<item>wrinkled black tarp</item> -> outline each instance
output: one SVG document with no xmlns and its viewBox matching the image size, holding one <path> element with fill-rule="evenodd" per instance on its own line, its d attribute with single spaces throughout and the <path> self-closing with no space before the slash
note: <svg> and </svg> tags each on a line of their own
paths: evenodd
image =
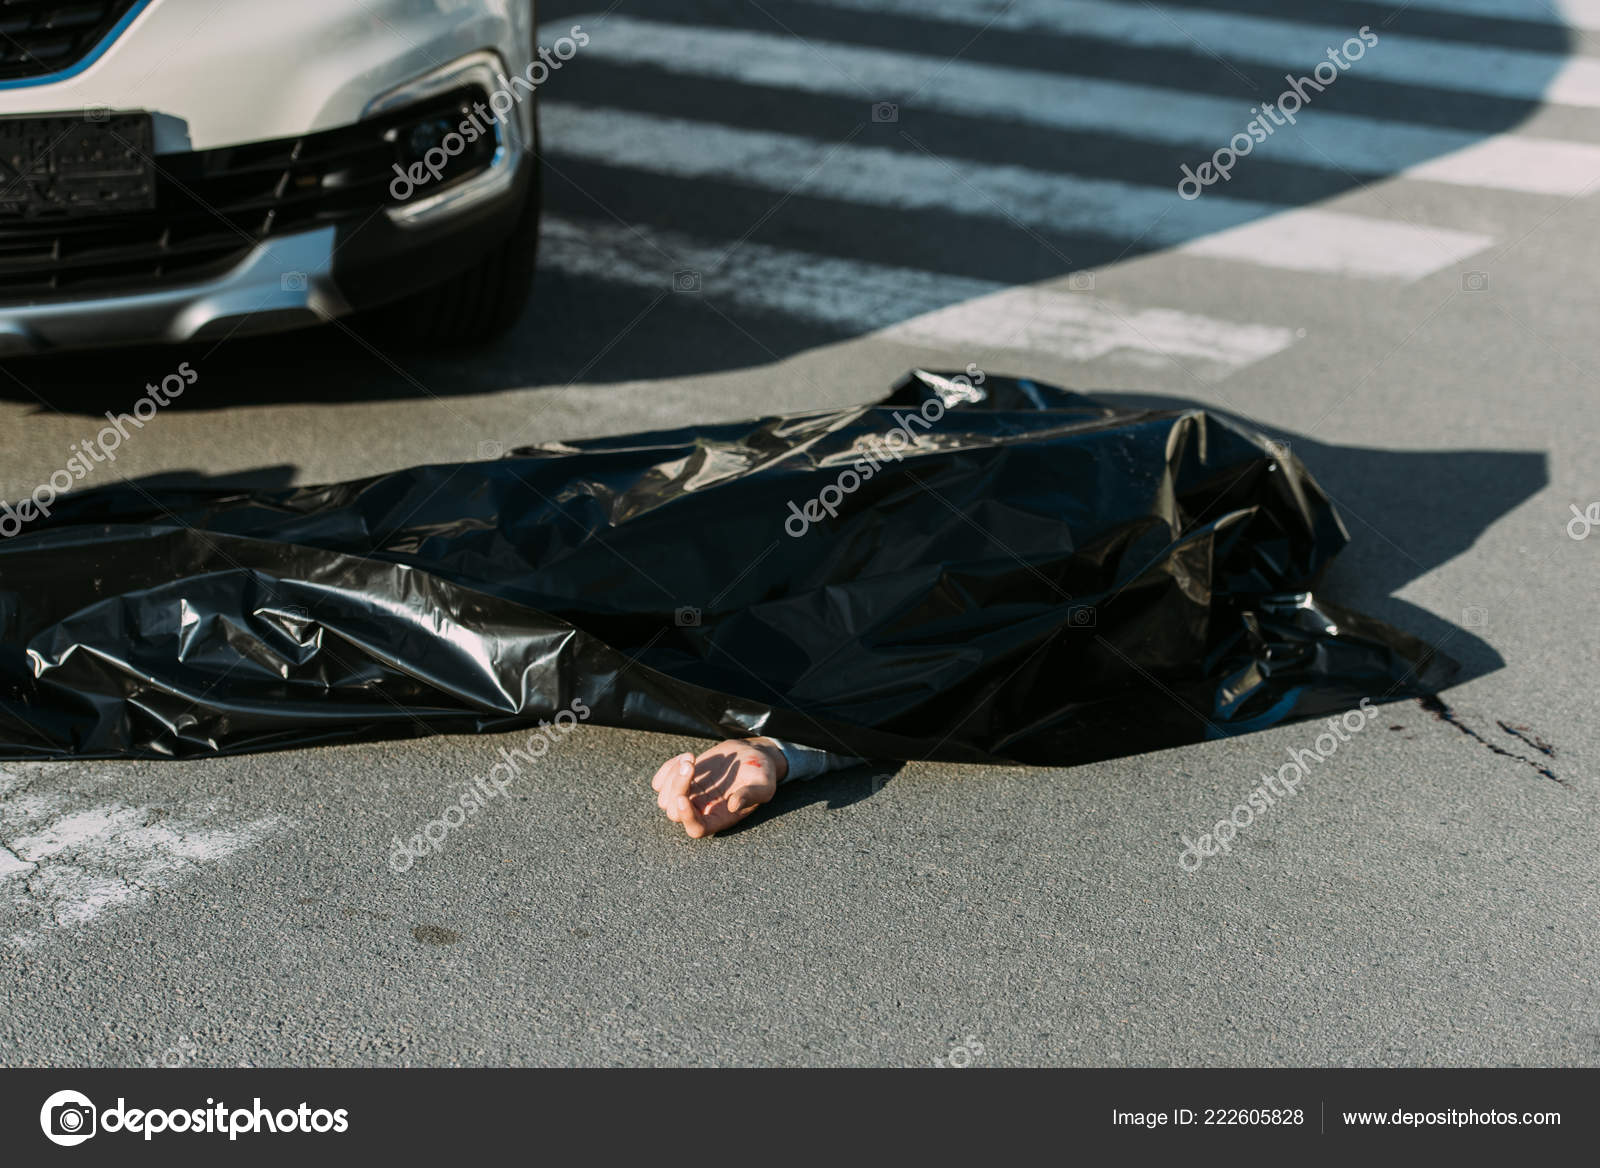
<svg viewBox="0 0 1600 1168">
<path fill-rule="evenodd" d="M 273 490 L 103 488 L 61 497 L 51 517 L 0 543 L 0 757 L 193 756 L 432 731 L 489 731 L 534 724 L 579 701 L 594 722 L 721 738 L 762 732 L 865 757 L 1072 763 L 1200 740 L 1438 687 L 1453 667 L 1415 639 L 1312 594 L 1319 571 L 1349 537 L 1306 469 L 1261 437 L 1201 410 L 1127 412 L 1027 381 L 991 378 L 979 389 L 916 372 L 878 404 L 523 449 L 497 461 L 422 467 L 331 486 Z"/>
</svg>

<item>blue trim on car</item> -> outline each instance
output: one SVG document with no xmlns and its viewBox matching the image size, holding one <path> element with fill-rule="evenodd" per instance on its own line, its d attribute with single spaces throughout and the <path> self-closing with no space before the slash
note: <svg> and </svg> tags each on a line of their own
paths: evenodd
<svg viewBox="0 0 1600 1168">
<path fill-rule="evenodd" d="M 102 57 L 109 48 L 154 0 L 139 0 L 118 22 L 85 56 L 68 68 L 37 77 L 21 78 L 0 81 L 0 91 L 17 89 L 60 82 L 75 76 L 86 70 Z"/>
</svg>

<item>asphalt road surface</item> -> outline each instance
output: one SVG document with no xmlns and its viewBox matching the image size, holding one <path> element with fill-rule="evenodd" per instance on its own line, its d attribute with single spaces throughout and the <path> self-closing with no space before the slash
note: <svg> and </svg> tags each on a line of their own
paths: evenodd
<svg viewBox="0 0 1600 1168">
<path fill-rule="evenodd" d="M 0 375 L 0 497 L 18 499 L 64 463 L 71 444 L 186 358 L 200 379 L 98 474 L 266 484 L 334 480 L 545 441 L 867 400 L 913 365 L 1026 374 L 1131 400 L 1181 400 L 1245 417 L 1292 446 L 1338 501 L 1353 537 L 1326 591 L 1433 641 L 1464 664 L 1442 707 L 1394 703 L 1197 873 L 1180 867 L 1181 837 L 1207 831 L 1317 728 L 1304 725 L 1068 770 L 912 764 L 891 775 L 853 771 L 789 790 L 737 833 L 693 843 L 656 812 L 648 777 L 684 740 L 587 726 L 561 741 L 500 805 L 451 833 L 441 852 L 396 872 L 391 839 L 418 831 L 512 739 L 447 737 L 194 763 L 0 764 L 0 1062 L 12 1065 L 890 1064 L 1449 1065 L 1600 1063 L 1596 539 L 1578 539 L 1600 515 L 1594 294 L 1600 251 L 1600 10 L 1587 0 L 1419 0 L 1408 4 L 1169 0 L 1154 4 L 1013 0 L 624 0 L 610 11 L 550 0 L 541 7 L 545 42 L 581 23 L 592 42 L 541 90 L 547 209 L 536 298 L 512 338 L 474 357 L 378 348 L 347 327 L 274 340 L 12 363 Z M 1199 167 L 1320 61 L 1335 75 L 1193 200 L 1179 197 L 1180 166 Z"/>
</svg>

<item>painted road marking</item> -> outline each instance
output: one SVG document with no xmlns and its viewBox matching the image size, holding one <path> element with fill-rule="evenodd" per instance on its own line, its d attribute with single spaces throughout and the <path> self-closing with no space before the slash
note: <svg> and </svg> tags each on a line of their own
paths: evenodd
<svg viewBox="0 0 1600 1168">
<path fill-rule="evenodd" d="M 274 816 L 231 822 L 215 808 L 196 806 L 160 810 L 112 801 L 87 800 L 52 786 L 51 780 L 69 774 L 60 764 L 45 764 L 21 770 L 0 770 L 0 931 L 0 948 L 32 949 L 52 937 L 88 925 L 109 911 L 134 907 L 149 900 L 155 893 L 203 874 L 206 869 L 288 828 L 287 820 Z M 82 786 L 81 772 L 74 773 L 71 788 Z"/>
<path fill-rule="evenodd" d="M 770 131 L 752 130 L 631 112 L 550 102 L 543 109 L 546 150 L 553 155 L 654 172 L 685 180 L 733 181 L 786 195 L 802 194 L 900 210 L 939 210 L 1053 231 L 1080 233 L 1291 271 L 1361 277 L 1413 279 L 1441 270 L 1493 244 L 1488 236 L 1440 228 L 1421 227 L 1314 208 L 1297 209 L 1212 195 L 1187 203 L 1171 190 L 1004 166 L 945 160 L 910 150 L 831 143 Z"/>
<path fill-rule="evenodd" d="M 1256 117 L 1251 101 L 1093 78 L 990 65 L 737 30 L 685 26 L 612 15 L 587 52 L 596 58 L 743 83 L 855 98 L 865 106 L 878 99 L 911 101 L 914 107 L 1082 132 L 1116 135 L 1194 149 L 1193 166 L 1212 156 Z M 1253 149 L 1250 157 L 1372 176 L 1398 175 L 1453 184 L 1561 196 L 1578 195 L 1600 181 L 1600 146 L 1518 135 L 1485 135 L 1311 108 L 1302 112 L 1295 125 L 1282 124 Z M 1132 19 L 1158 19 L 1142 8 L 1117 9 Z M 1174 164 L 1172 190 L 1182 176 Z M 907 10 L 922 11 L 922 0 Z"/>
<path fill-rule="evenodd" d="M 744 309 L 775 312 L 891 341 L 971 352 L 1031 352 L 1084 361 L 1113 356 L 1144 366 L 1174 362 L 1200 378 L 1215 380 L 1288 348 L 1295 340 L 1292 329 L 1262 324 L 1242 324 L 1165 308 L 1141 308 L 1060 288 L 1008 286 L 994 282 L 792 251 L 747 241 L 733 250 L 673 232 L 546 216 L 540 244 L 541 265 L 572 275 L 659 291 L 669 289 L 675 268 L 700 271 L 703 296 L 728 300 Z"/>
<path fill-rule="evenodd" d="M 1150 4 L 1114 4 L 1099 0 L 808 0 L 827 6 L 1022 31 L 1038 31 L 1216 56 L 1291 70 L 1299 77 L 1357 33 L 1358 24 L 1320 25 L 1240 13 Z M 1380 26 L 1373 30 L 1379 42 L 1349 68 L 1349 75 L 1403 84 L 1528 101 L 1543 101 L 1600 108 L 1600 60 L 1541 51 L 1443 40 L 1388 32 Z M 1523 12 L 1538 14 L 1541 0 L 1520 0 Z"/>
</svg>

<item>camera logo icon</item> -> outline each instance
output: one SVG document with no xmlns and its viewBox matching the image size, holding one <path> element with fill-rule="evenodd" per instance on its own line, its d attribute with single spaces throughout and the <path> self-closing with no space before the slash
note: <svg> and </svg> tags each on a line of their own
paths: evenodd
<svg viewBox="0 0 1600 1168">
<path fill-rule="evenodd" d="M 897 123 L 899 119 L 899 110 L 897 105 L 889 102 L 879 102 L 872 105 L 870 113 L 871 121 L 878 124 L 888 124 Z"/>
<path fill-rule="evenodd" d="M 306 273 L 297 271 L 283 273 L 280 280 L 281 290 L 288 292 L 305 292 L 308 287 L 308 278 Z"/>
<path fill-rule="evenodd" d="M 75 1146 L 94 1136 L 97 1130 L 97 1108 L 87 1097 L 77 1091 L 63 1090 L 53 1094 L 45 1101 L 40 1113 L 41 1128 L 48 1139 L 59 1146 Z"/>
<path fill-rule="evenodd" d="M 1462 279 L 1462 290 L 1468 292 L 1477 292 L 1489 290 L 1489 274 L 1482 271 L 1470 271 L 1463 274 Z"/>
<path fill-rule="evenodd" d="M 1596 526 L 1600 526 L 1600 502 L 1590 503 L 1585 511 L 1580 511 L 1575 504 L 1568 506 L 1574 516 L 1566 525 L 1567 533 L 1571 539 L 1578 541 L 1586 539 Z"/>
<path fill-rule="evenodd" d="M 679 627 L 699 627 L 702 622 L 702 611 L 696 607 L 685 606 L 675 609 L 675 624 Z"/>
<path fill-rule="evenodd" d="M 699 271 L 688 269 L 684 269 L 675 272 L 673 278 L 673 287 L 676 292 L 685 293 L 699 293 L 702 289 L 702 277 Z"/>
<path fill-rule="evenodd" d="M 104 123 L 109 122 L 111 114 L 109 107 L 101 106 L 85 106 L 84 111 L 84 121 L 92 123 Z"/>
<path fill-rule="evenodd" d="M 1067 622 L 1070 627 L 1083 628 L 1092 628 L 1097 626 L 1097 611 L 1095 607 L 1086 605 L 1080 605 L 1069 608 L 1067 614 Z"/>
</svg>

